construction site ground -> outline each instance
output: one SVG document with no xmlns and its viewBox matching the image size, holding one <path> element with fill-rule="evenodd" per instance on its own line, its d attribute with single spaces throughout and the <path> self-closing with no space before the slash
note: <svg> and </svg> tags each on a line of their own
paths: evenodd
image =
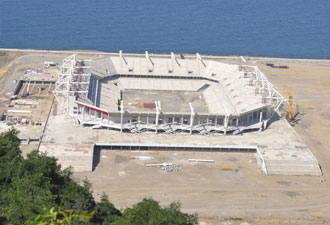
<svg viewBox="0 0 330 225">
<path fill-rule="evenodd" d="M 155 112 L 155 107 L 150 107 L 148 108 L 144 107 L 144 103 L 154 104 L 155 101 L 161 101 L 162 112 L 166 112 L 190 113 L 189 101 L 193 106 L 195 111 L 202 113 L 209 113 L 208 107 L 204 100 L 203 93 L 202 91 L 198 92 L 192 91 L 162 91 L 140 90 L 122 90 L 125 109 L 131 112 Z"/>
<path fill-rule="evenodd" d="M 191 213 L 197 212 L 201 218 L 201 224 L 239 224 L 246 222 L 253 224 L 330 224 L 330 184 L 328 180 L 330 173 L 330 78 L 330 61 L 310 60 L 247 58 L 249 64 L 257 65 L 284 96 L 286 92 L 284 85 L 288 85 L 303 114 L 293 130 L 283 118 L 271 124 L 269 129 L 261 133 L 255 132 L 247 133 L 241 136 L 232 136 L 212 135 L 208 136 L 183 134 L 175 135 L 157 134 L 122 134 L 116 131 L 96 130 L 78 125 L 64 114 L 50 115 L 45 134 L 45 142 L 41 146 L 41 150 L 51 149 L 62 157 L 75 161 L 89 161 L 92 156 L 92 146 L 95 141 L 106 142 L 127 142 L 207 144 L 234 145 L 259 145 L 272 150 L 284 150 L 304 151 L 307 145 L 321 165 L 324 176 L 275 176 L 263 174 L 256 162 L 257 155 L 253 153 L 169 152 L 101 151 L 98 164 L 93 172 L 74 172 L 74 179 L 80 182 L 86 178 L 91 182 L 95 197 L 99 198 L 104 191 L 118 208 L 130 206 L 145 197 L 151 197 L 165 204 L 175 201 L 181 201 L 183 211 Z M 25 53 L 18 63 L 12 63 L 8 70 L 14 72 L 16 67 L 51 61 L 65 57 L 67 52 L 61 54 L 45 53 Z M 156 163 L 170 162 L 182 166 L 182 170 L 167 173 L 157 167 L 146 167 L 144 163 Z M 12 89 L 8 86 L 16 73 L 10 73 L 0 81 L 3 99 L 7 100 L 5 93 Z M 187 161 L 194 158 L 212 159 L 215 163 L 195 163 Z M 288 69 L 271 68 L 264 63 L 274 63 L 288 66 Z M 131 158 L 135 156 L 150 156 L 155 158 L 148 161 Z M 241 63 L 238 58 L 224 58 L 219 61 Z M 25 125 L 17 129 L 29 132 L 29 128 Z M 3 125 L 0 131 L 6 130 L 9 126 Z M 32 149 L 27 145 L 21 149 Z"/>
</svg>

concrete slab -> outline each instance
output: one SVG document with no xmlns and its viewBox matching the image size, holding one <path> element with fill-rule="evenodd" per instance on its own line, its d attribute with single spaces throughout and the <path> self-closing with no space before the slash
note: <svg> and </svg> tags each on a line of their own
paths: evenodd
<svg viewBox="0 0 330 225">
<path fill-rule="evenodd" d="M 40 152 L 45 153 L 49 156 L 53 156 L 53 157 L 57 158 L 63 169 L 72 166 L 74 172 L 90 171 L 92 170 L 93 152 L 93 145 L 87 144 L 63 144 L 43 143 L 39 149 Z"/>
<path fill-rule="evenodd" d="M 310 175 L 321 176 L 322 174 L 317 160 L 309 149 L 305 150 L 266 150 L 263 155 L 264 157 L 267 170 L 269 175 Z"/>
</svg>

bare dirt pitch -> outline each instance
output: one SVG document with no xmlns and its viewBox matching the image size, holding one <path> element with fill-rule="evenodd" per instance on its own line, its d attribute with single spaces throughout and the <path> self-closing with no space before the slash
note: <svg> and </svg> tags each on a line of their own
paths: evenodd
<svg viewBox="0 0 330 225">
<path fill-rule="evenodd" d="M 154 107 L 148 110 L 148 108 L 144 107 L 144 103 L 152 103 L 152 104 L 156 101 L 161 101 L 162 105 L 162 112 L 174 112 L 191 113 L 189 103 L 193 104 L 196 111 L 203 113 L 209 113 L 207 105 L 204 100 L 203 94 L 202 92 L 186 91 L 163 91 L 141 90 L 124 90 L 123 93 L 123 98 L 125 107 L 129 111 L 148 111 L 153 112 L 155 111 Z"/>
</svg>

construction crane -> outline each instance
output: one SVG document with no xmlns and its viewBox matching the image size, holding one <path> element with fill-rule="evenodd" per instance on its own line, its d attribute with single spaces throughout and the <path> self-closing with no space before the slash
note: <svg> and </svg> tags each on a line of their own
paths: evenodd
<svg viewBox="0 0 330 225">
<path fill-rule="evenodd" d="M 290 90 L 287 85 L 285 85 L 287 92 L 288 97 L 288 101 L 289 109 L 287 117 L 288 122 L 291 124 L 293 119 L 293 108 L 292 95 Z"/>
<path fill-rule="evenodd" d="M 285 85 L 286 90 L 287 92 L 288 100 L 288 104 L 289 108 L 287 112 L 287 117 L 286 117 L 290 125 L 294 126 L 298 121 L 296 118 L 300 113 L 299 110 L 298 105 L 296 105 L 296 112 L 294 115 L 293 110 L 293 97 L 291 92 L 288 86 L 289 85 Z"/>
</svg>

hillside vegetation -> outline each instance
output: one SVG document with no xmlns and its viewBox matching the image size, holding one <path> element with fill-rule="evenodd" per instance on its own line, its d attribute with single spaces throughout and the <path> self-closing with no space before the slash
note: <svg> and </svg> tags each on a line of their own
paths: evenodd
<svg viewBox="0 0 330 225">
<path fill-rule="evenodd" d="M 96 202 L 92 194 L 91 186 L 86 180 L 82 186 L 76 183 L 71 177 L 72 173 L 70 169 L 62 170 L 56 159 L 34 151 L 24 159 L 21 154 L 19 141 L 16 130 L 12 129 L 7 132 L 0 134 L 0 224 L 105 224 L 121 225 L 124 224 L 149 225 L 168 224 L 191 225 L 198 224 L 198 220 L 197 215 L 190 215 L 180 211 L 181 206 L 179 202 L 175 202 L 166 207 L 161 207 L 159 203 L 152 199 L 145 199 L 129 208 L 123 210 L 119 210 L 109 201 L 107 196 L 103 195 L 100 202 Z"/>
</svg>

